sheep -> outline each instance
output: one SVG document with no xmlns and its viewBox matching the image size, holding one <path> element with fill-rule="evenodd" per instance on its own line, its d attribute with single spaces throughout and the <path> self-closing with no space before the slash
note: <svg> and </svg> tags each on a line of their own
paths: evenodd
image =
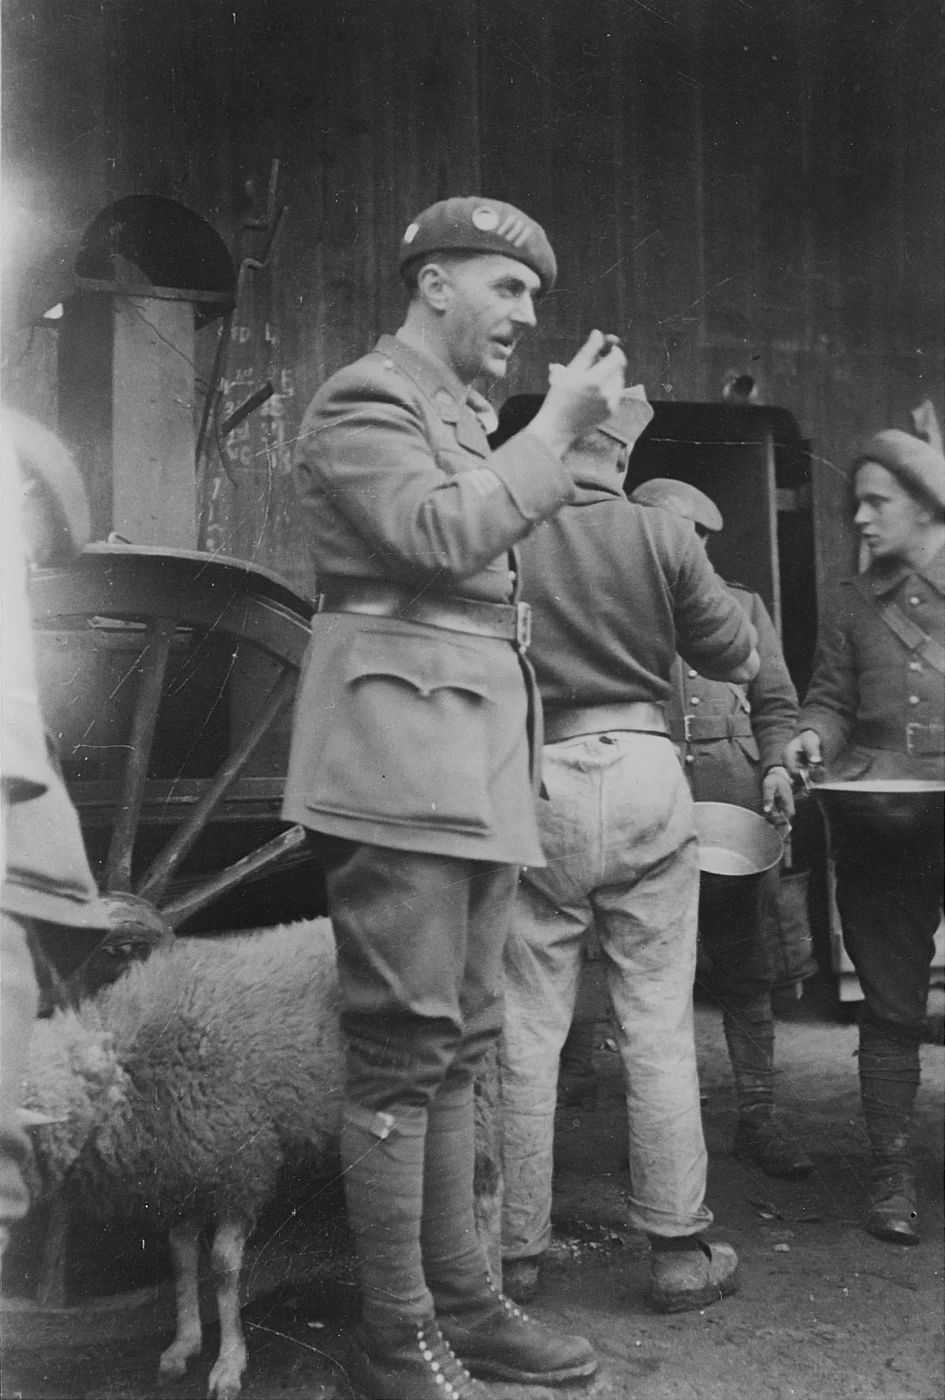
<svg viewBox="0 0 945 1400">
<path fill-rule="evenodd" d="M 179 1378 L 202 1345 L 197 1286 L 200 1229 L 212 1225 L 211 1264 L 220 1322 L 220 1350 L 209 1379 L 208 1400 L 236 1400 L 248 1359 L 239 1316 L 238 1285 L 245 1243 L 283 1168 L 306 1160 L 322 1167 L 334 1161 L 340 1132 L 343 1061 L 334 941 L 329 920 L 319 919 L 240 936 L 181 940 L 135 965 L 93 999 L 35 1024 L 23 1103 L 34 1124 L 33 1141 L 44 1190 L 57 1190 L 103 1218 L 147 1216 L 167 1223 L 174 1271 L 177 1312 L 176 1336 L 160 1356 L 160 1375 Z"/>
</svg>

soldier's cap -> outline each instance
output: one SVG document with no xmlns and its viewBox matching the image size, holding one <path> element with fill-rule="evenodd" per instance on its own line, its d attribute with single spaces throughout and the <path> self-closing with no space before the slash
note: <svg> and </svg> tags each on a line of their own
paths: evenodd
<svg viewBox="0 0 945 1400">
<path fill-rule="evenodd" d="M 630 500 L 639 505 L 660 507 L 712 532 L 720 532 L 723 527 L 723 519 L 715 503 L 703 492 L 689 483 L 681 480 L 668 478 L 653 478 L 638 485 L 629 495 Z"/>
<path fill-rule="evenodd" d="M 539 276 L 543 293 L 549 291 L 554 285 L 557 273 L 556 259 L 545 232 L 536 221 L 508 203 L 480 196 L 452 197 L 434 204 L 416 216 L 404 233 L 399 250 L 399 266 L 401 274 L 420 259 L 428 259 L 437 252 L 503 255 L 524 263 Z"/>
<path fill-rule="evenodd" d="M 599 425 L 596 430 L 631 448 L 652 419 L 654 410 L 647 400 L 643 385 L 627 387 L 622 393 L 620 403 L 614 414 Z M 489 439 L 491 447 L 496 448 L 525 429 L 542 405 L 544 397 L 538 394 L 512 395 L 502 406 L 499 413 L 499 426 Z"/>
<path fill-rule="evenodd" d="M 920 438 L 899 429 L 887 429 L 876 434 L 866 442 L 854 462 L 853 473 L 866 462 L 875 462 L 887 469 L 900 483 L 909 494 L 930 506 L 940 515 L 945 513 L 945 455 Z"/>
</svg>

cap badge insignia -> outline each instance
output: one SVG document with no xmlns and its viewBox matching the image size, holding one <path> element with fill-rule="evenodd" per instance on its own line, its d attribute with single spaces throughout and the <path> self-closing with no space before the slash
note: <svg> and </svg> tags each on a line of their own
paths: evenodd
<svg viewBox="0 0 945 1400">
<path fill-rule="evenodd" d="M 471 219 L 474 226 L 479 230 L 485 232 L 491 232 L 497 229 L 500 221 L 498 212 L 490 206 L 481 205 L 472 212 Z"/>
<path fill-rule="evenodd" d="M 412 243 L 418 232 L 420 227 L 418 223 L 414 222 L 409 225 L 404 234 L 403 239 L 405 243 Z"/>
</svg>

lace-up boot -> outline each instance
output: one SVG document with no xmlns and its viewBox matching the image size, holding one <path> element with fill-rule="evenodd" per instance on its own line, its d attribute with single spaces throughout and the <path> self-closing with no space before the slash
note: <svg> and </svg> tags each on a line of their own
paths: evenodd
<svg viewBox="0 0 945 1400">
<path fill-rule="evenodd" d="M 444 1338 L 433 1317 L 400 1327 L 388 1326 L 372 1328 L 369 1335 L 362 1330 L 359 1349 L 351 1358 L 351 1381 L 361 1400 L 493 1400 L 492 1392 L 480 1382 L 473 1379 Z"/>
<path fill-rule="evenodd" d="M 475 1222 L 473 1184 L 475 1145 L 472 1086 L 445 1084 L 429 1106 L 426 1145 L 422 1238 L 424 1272 L 434 1299 L 437 1319 L 442 1334 L 474 1374 L 527 1384 L 558 1383 L 591 1375 L 598 1366 L 589 1342 L 580 1337 L 561 1335 L 528 1317 L 512 1302 L 500 1294 L 490 1279 L 485 1253 L 479 1241 Z"/>
<path fill-rule="evenodd" d="M 459 1304 L 438 1316 L 441 1331 L 457 1354 L 474 1374 L 528 1385 L 561 1384 L 589 1377 L 596 1371 L 598 1363 L 590 1342 L 581 1336 L 562 1333 L 535 1320 L 504 1295 L 486 1278 L 477 1297 Z"/>
</svg>

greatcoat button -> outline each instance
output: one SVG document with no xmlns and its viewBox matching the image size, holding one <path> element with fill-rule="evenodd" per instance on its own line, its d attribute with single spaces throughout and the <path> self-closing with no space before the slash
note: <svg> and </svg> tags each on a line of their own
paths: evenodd
<svg viewBox="0 0 945 1400">
<path fill-rule="evenodd" d="M 910 695 L 908 698 L 908 702 L 911 706 L 915 706 L 920 704 L 920 697 L 916 695 Z"/>
<path fill-rule="evenodd" d="M 912 595 L 909 599 L 910 605 L 915 606 L 919 606 L 921 602 L 921 598 L 917 595 Z"/>
<path fill-rule="evenodd" d="M 688 673 L 689 678 L 695 678 L 698 674 L 697 670 L 689 668 Z"/>
<path fill-rule="evenodd" d="M 921 662 L 917 660 L 913 660 L 909 662 L 908 670 L 915 672 L 921 672 L 923 669 Z"/>
<path fill-rule="evenodd" d="M 700 698 L 697 696 L 691 696 L 690 699 L 690 703 L 695 706 L 700 705 Z"/>
</svg>

